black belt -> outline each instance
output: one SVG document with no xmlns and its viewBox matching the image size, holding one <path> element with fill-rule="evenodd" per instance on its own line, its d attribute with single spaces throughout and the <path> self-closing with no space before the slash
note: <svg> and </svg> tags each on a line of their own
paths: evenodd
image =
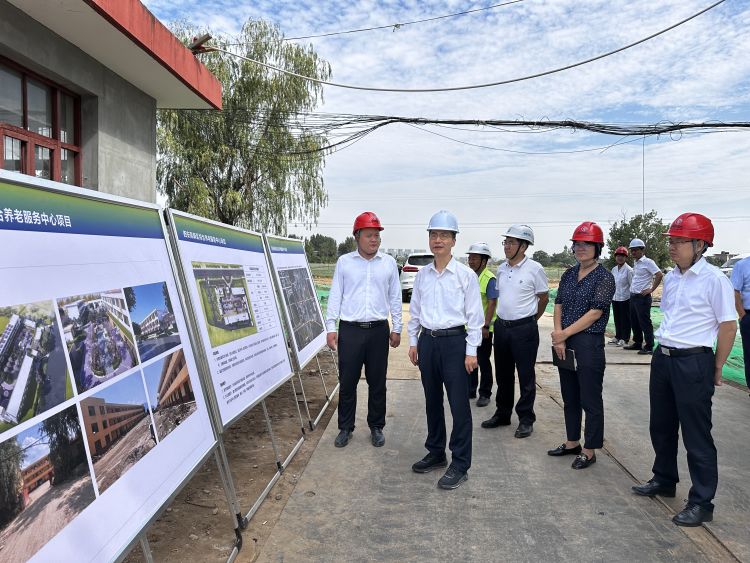
<svg viewBox="0 0 750 563">
<path fill-rule="evenodd" d="M 434 337 L 443 337 L 461 335 L 466 334 L 466 328 L 463 326 L 458 326 L 445 329 L 429 329 L 422 326 L 422 333 Z"/>
<path fill-rule="evenodd" d="M 697 354 L 713 352 L 712 348 L 703 346 L 688 348 L 677 348 L 659 345 L 657 349 L 665 356 L 674 357 L 688 356 Z"/>
<path fill-rule="evenodd" d="M 364 329 L 368 329 L 373 328 L 387 324 L 387 320 L 379 320 L 364 322 L 354 322 L 350 321 L 340 320 L 340 324 L 344 324 Z"/>
<path fill-rule="evenodd" d="M 536 322 L 536 316 L 531 316 L 526 318 L 514 320 L 504 320 L 498 317 L 495 322 L 505 327 L 510 327 L 522 325 L 534 322 Z"/>
</svg>

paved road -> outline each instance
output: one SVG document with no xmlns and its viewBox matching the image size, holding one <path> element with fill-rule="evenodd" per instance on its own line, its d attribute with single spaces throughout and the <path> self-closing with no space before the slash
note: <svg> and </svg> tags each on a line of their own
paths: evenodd
<svg viewBox="0 0 750 563">
<path fill-rule="evenodd" d="M 56 323 L 53 323 L 53 336 L 55 340 L 55 344 L 54 348 L 50 354 L 47 363 L 47 379 L 42 390 L 40 413 L 61 403 L 65 400 L 66 378 L 67 366 L 65 360 L 64 349 L 64 345 Z"/>
<path fill-rule="evenodd" d="M 138 342 L 138 347 L 141 363 L 159 355 L 164 352 L 179 345 L 180 343 L 180 338 L 179 334 L 175 334 L 168 336 L 164 336 L 153 339 L 142 340 Z"/>
</svg>

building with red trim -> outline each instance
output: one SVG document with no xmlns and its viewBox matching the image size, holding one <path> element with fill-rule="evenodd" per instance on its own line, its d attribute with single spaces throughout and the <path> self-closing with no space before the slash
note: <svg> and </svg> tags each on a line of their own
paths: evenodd
<svg viewBox="0 0 750 563">
<path fill-rule="evenodd" d="M 153 202 L 156 197 L 156 112 L 158 108 L 221 109 L 221 84 L 181 42 L 137 0 L 0 0 L 0 169 L 54 180 L 103 192 Z"/>
</svg>

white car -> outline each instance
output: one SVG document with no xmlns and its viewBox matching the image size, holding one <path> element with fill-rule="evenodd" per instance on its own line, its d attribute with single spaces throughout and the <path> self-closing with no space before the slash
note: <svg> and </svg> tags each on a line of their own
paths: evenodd
<svg viewBox="0 0 750 563">
<path fill-rule="evenodd" d="M 433 261 L 434 255 L 430 253 L 417 253 L 409 255 L 401 270 L 400 279 L 403 301 L 407 302 L 410 300 L 415 278 L 418 271 L 424 266 Z"/>
<path fill-rule="evenodd" d="M 722 265 L 720 269 L 724 274 L 731 278 L 732 271 L 735 264 L 741 260 L 745 258 L 750 257 L 750 253 L 743 253 L 745 254 L 740 254 L 729 259 Z"/>
</svg>

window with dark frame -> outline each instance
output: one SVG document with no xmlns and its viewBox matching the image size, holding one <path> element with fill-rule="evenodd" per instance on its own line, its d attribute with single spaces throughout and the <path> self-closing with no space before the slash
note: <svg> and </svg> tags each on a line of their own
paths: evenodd
<svg viewBox="0 0 750 563">
<path fill-rule="evenodd" d="M 78 186 L 82 186 L 80 135 L 80 98 L 62 87 L 0 56 L 0 169 L 26 174 Z"/>
</svg>

